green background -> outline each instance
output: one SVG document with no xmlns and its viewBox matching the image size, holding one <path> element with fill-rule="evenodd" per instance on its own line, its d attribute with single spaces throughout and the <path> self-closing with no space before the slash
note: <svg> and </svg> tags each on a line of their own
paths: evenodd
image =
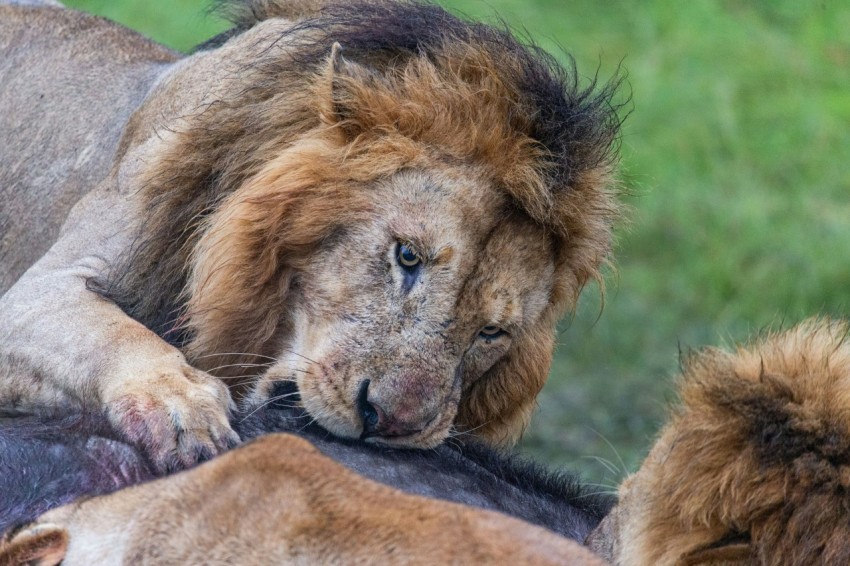
<svg viewBox="0 0 850 566">
<path fill-rule="evenodd" d="M 622 140 L 622 178 L 628 193 L 629 221 L 618 229 L 617 270 L 609 274 L 604 310 L 595 289 L 587 289 L 576 315 L 564 322 L 552 374 L 521 448 L 553 463 L 582 471 L 589 482 L 608 488 L 638 465 L 665 415 L 680 352 L 705 345 L 730 344 L 766 328 L 784 327 L 818 312 L 840 317 L 847 311 L 850 270 L 850 12 L 846 0 L 749 2 L 696 0 L 692 2 L 650 1 L 450 0 L 445 5 L 470 16 L 492 20 L 495 13 L 561 57 L 564 49 L 576 58 L 582 76 L 612 76 L 620 63 L 628 73 L 633 111 L 625 123 Z M 177 49 L 187 49 L 225 27 L 224 23 L 206 14 L 206 3 L 195 0 L 67 0 L 67 4 L 111 17 Z"/>
</svg>

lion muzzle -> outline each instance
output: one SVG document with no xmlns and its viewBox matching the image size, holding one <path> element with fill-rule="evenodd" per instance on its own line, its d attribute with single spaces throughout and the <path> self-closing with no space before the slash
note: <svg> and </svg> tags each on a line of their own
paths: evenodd
<svg viewBox="0 0 850 566">
<path fill-rule="evenodd" d="M 433 398 L 424 403 L 419 396 L 400 395 L 395 386 L 383 387 L 379 384 L 372 386 L 372 380 L 366 379 L 360 384 L 357 400 L 357 410 L 363 421 L 362 439 L 378 437 L 387 438 L 400 438 L 414 435 L 423 431 L 436 421 L 439 414 L 440 401 Z"/>
</svg>

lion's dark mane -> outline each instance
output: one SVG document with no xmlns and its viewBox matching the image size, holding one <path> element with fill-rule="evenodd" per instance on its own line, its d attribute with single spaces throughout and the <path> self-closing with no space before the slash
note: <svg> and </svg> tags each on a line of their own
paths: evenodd
<svg viewBox="0 0 850 566">
<path fill-rule="evenodd" d="M 160 190 L 147 206 L 151 219 L 137 242 L 107 277 L 91 282 L 91 288 L 118 304 L 123 310 L 174 345 L 183 346 L 192 339 L 180 322 L 184 309 L 189 254 L 199 235 L 200 220 L 256 170 L 257 164 L 242 164 L 250 155 L 247 142 L 234 140 L 253 137 L 256 145 L 267 142 L 261 136 L 278 134 L 284 127 L 306 129 L 318 125 L 318 115 L 294 115 L 287 126 L 265 123 L 263 113 L 279 90 L 282 76 L 302 80 L 327 60 L 333 42 L 342 44 L 346 58 L 380 69 L 395 66 L 413 56 L 439 57 L 458 45 L 469 45 L 489 55 L 498 74 L 518 92 L 516 126 L 546 149 L 547 184 L 554 196 L 570 191 L 582 174 L 614 161 L 620 124 L 615 93 L 623 78 L 619 76 L 600 86 L 595 79 L 583 86 L 571 58 L 565 67 L 536 45 L 521 43 L 508 30 L 462 19 L 431 3 L 414 1 L 356 0 L 349 2 L 328 2 L 283 33 L 278 43 L 296 47 L 283 56 L 259 62 L 250 70 L 253 82 L 238 91 L 238 99 L 218 101 L 196 117 L 191 147 L 173 158 L 174 168 L 161 171 L 155 181 Z M 293 16 L 292 2 L 281 0 L 220 1 L 221 8 L 231 15 L 235 27 L 202 46 L 205 50 L 218 46 L 269 18 Z M 204 118 L 222 107 L 246 107 L 219 121 Z"/>
<path fill-rule="evenodd" d="M 577 175 L 613 158 L 621 122 L 617 112 L 620 107 L 612 100 L 621 80 L 618 76 L 600 88 L 595 79 L 582 88 L 572 57 L 564 67 L 550 54 L 535 44 L 520 42 L 505 26 L 500 28 L 477 22 L 466 21 L 431 3 L 409 0 L 395 1 L 356 0 L 343 2 L 328 2 L 317 15 L 295 25 L 280 41 L 298 37 L 298 60 L 305 65 L 315 65 L 326 58 L 333 42 L 339 42 L 352 59 L 365 62 L 403 58 L 415 53 L 432 57 L 454 43 L 470 43 L 492 54 L 495 61 L 519 61 L 498 70 L 506 73 L 520 68 L 522 75 L 505 77 L 507 81 L 518 85 L 527 106 L 536 110 L 530 135 L 548 150 L 553 168 L 551 187 L 556 191 L 570 189 Z M 289 13 L 288 1 L 248 0 L 224 0 L 219 2 L 219 10 L 230 17 L 235 26 L 228 34 L 232 35 L 249 29 L 261 21 Z"/>
</svg>

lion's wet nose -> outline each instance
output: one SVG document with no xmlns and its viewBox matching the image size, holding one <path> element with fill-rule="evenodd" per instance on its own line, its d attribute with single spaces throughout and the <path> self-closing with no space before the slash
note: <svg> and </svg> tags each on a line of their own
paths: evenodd
<svg viewBox="0 0 850 566">
<path fill-rule="evenodd" d="M 357 401 L 358 411 L 363 421 L 363 437 L 370 435 L 374 435 L 382 421 L 386 420 L 385 414 L 379 406 L 370 402 L 368 398 L 368 391 L 371 380 L 364 380 L 361 384 L 358 395 Z"/>
<path fill-rule="evenodd" d="M 381 402 L 369 395 L 370 380 L 364 380 L 361 384 L 358 395 L 357 404 L 358 411 L 363 421 L 363 432 L 360 438 L 381 437 L 397 437 L 406 436 L 422 431 L 424 423 L 430 421 L 430 418 L 424 420 L 412 411 L 396 408 L 396 410 L 387 410 Z"/>
</svg>

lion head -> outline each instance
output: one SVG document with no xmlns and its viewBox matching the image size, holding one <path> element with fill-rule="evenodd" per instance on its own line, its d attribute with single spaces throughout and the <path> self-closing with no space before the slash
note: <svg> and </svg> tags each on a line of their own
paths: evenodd
<svg viewBox="0 0 850 566">
<path fill-rule="evenodd" d="M 679 401 L 639 471 L 625 480 L 619 488 L 619 503 L 590 537 L 589 545 L 613 564 L 762 564 L 843 564 L 850 561 L 850 408 L 850 325 L 840 320 L 812 319 L 784 332 L 767 334 L 753 343 L 730 351 L 710 348 L 685 357 L 679 382 Z"/>
<path fill-rule="evenodd" d="M 196 112 L 158 128 L 158 148 L 142 178 L 149 215 L 144 237 L 113 286 L 125 310 L 183 348 L 194 365 L 228 378 L 258 374 L 242 401 L 251 408 L 279 395 L 278 384 L 296 383 L 302 406 L 326 429 L 344 437 L 369 437 L 385 444 L 426 447 L 440 443 L 456 427 L 498 444 L 509 444 L 520 435 L 549 371 L 556 324 L 607 259 L 617 207 L 610 177 L 619 122 L 612 102 L 615 86 L 579 88 L 575 70 L 564 69 L 538 48 L 521 44 L 506 31 L 460 20 L 436 6 L 411 2 L 367 2 L 305 3 L 318 9 L 295 23 L 274 16 L 299 14 L 288 2 L 253 2 L 222 46 L 197 53 L 152 98 L 172 97 L 189 82 L 214 80 L 215 96 L 198 103 Z"/>
</svg>

